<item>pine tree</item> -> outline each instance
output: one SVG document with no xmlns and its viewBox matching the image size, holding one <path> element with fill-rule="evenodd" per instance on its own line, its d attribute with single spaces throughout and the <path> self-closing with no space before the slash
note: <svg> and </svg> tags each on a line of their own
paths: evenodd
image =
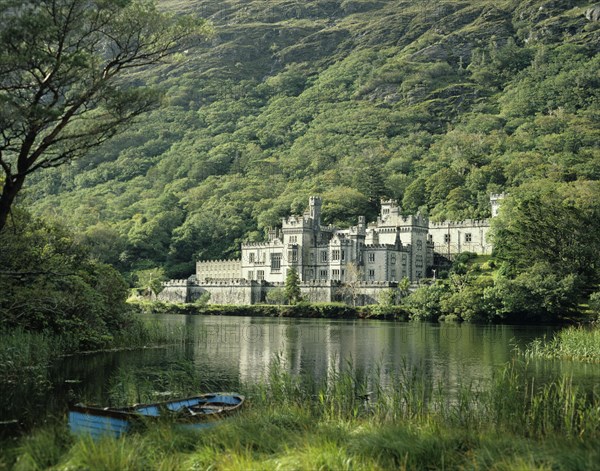
<svg viewBox="0 0 600 471">
<path fill-rule="evenodd" d="M 287 300 L 290 304 L 294 304 L 301 300 L 300 282 L 298 274 L 296 269 L 292 267 L 292 268 L 288 270 L 285 283 L 285 295 Z"/>
</svg>

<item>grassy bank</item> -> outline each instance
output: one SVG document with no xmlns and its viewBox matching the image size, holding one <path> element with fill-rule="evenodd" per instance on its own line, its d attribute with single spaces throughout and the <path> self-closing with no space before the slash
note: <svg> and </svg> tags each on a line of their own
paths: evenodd
<svg viewBox="0 0 600 471">
<path fill-rule="evenodd" d="M 264 304 L 250 305 L 207 305 L 141 301 L 130 301 L 130 303 L 137 312 L 148 314 L 177 314 L 269 317 L 310 318 L 351 319 L 371 319 L 408 321 L 408 314 L 405 309 L 400 306 L 386 306 L 380 305 L 358 306 L 354 307 L 343 303 L 300 303 L 293 305 L 268 305 Z"/>
<path fill-rule="evenodd" d="M 17 443 L 1 447 L 0 467 L 17 469 L 171 470 L 188 469 L 236 470 L 262 469 L 337 470 L 430 469 L 593 469 L 600 460 L 600 398 L 597 392 L 581 391 L 566 379 L 538 386 L 520 364 L 510 364 L 494 378 L 489 390 L 481 391 L 473 385 L 462 385 L 452 394 L 426 372 L 408 367 L 384 387 L 382 378 L 362 377 L 351 369 L 341 372 L 331 371 L 329 377 L 321 383 L 287 374 L 275 362 L 263 386 L 247 388 L 248 406 L 239 416 L 205 432 L 191 433 L 164 426 L 117 440 L 108 439 L 97 442 L 70 436 L 63 425 L 41 429 Z M 373 390 L 372 398 L 367 402 L 361 398 L 368 388 Z"/>
<path fill-rule="evenodd" d="M 528 357 L 532 358 L 555 359 L 570 360 L 600 363 L 600 327 L 591 328 L 577 327 L 569 327 L 554 334 L 553 338 L 549 340 L 543 339 L 535 339 L 527 348 L 524 353 Z"/>
</svg>

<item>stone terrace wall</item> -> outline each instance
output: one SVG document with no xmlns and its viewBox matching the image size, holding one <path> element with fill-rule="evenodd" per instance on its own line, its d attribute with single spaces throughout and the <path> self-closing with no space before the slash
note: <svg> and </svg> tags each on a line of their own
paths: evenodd
<svg viewBox="0 0 600 471">
<path fill-rule="evenodd" d="M 265 302 L 267 294 L 270 290 L 285 288 L 285 283 L 269 283 L 258 281 L 251 281 L 240 279 L 233 280 L 213 280 L 205 282 L 193 283 L 188 280 L 172 280 L 163 284 L 163 290 L 156 298 L 161 301 L 182 303 L 193 302 L 202 296 L 206 292 L 210 293 L 209 304 L 232 305 L 249 305 Z M 396 282 L 359 282 L 352 288 L 345 287 L 334 281 L 330 280 L 301 283 L 300 288 L 303 298 L 307 301 L 315 303 L 334 302 L 345 302 L 352 305 L 354 296 L 358 305 L 378 304 L 382 292 L 388 289 L 398 287 Z"/>
</svg>

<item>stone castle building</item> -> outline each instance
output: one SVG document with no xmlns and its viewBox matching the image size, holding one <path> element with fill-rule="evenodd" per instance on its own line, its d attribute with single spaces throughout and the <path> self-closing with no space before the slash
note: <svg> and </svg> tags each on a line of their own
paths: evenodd
<svg viewBox="0 0 600 471">
<path fill-rule="evenodd" d="M 360 284 L 363 295 L 361 303 L 377 302 L 377 295 L 384 289 L 397 286 L 397 282 L 407 277 L 412 284 L 431 275 L 435 263 L 466 251 L 490 255 L 492 247 L 487 237 L 490 226 L 490 219 L 432 223 L 422 215 L 402 215 L 399 206 L 393 201 L 383 201 L 377 221 L 367 224 L 364 217 L 359 217 L 356 225 L 346 229 L 321 225 L 322 198 L 314 196 L 309 199 L 308 210 L 301 216 L 292 216 L 283 219 L 281 229 L 270 230 L 268 240 L 263 243 L 246 243 L 241 246 L 241 260 L 198 261 L 196 268 L 196 275 L 187 280 L 172 280 L 165 284 L 165 288 L 159 297 L 166 300 L 186 302 L 197 298 L 206 292 L 211 293 L 211 303 L 251 304 L 264 301 L 268 291 L 283 286 L 289 269 L 295 268 L 299 276 L 303 293 L 309 299 L 315 301 L 343 300 L 341 286 L 350 282 Z M 491 195 L 492 216 L 496 216 L 501 195 Z"/>
</svg>

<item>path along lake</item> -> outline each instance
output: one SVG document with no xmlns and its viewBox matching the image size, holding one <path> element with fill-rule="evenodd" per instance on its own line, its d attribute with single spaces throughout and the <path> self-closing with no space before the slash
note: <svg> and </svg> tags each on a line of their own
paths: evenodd
<svg viewBox="0 0 600 471">
<path fill-rule="evenodd" d="M 59 419 L 64 416 L 69 400 L 117 406 L 133 402 L 144 402 L 187 391 L 244 390 L 245 385 L 264 382 L 270 366 L 277 362 L 280 368 L 289 373 L 326 381 L 333 372 L 351 366 L 365 381 L 365 388 L 370 389 L 375 381 L 386 386 L 407 370 L 418 371 L 449 393 L 466 384 L 484 387 L 493 375 L 516 356 L 515 347 L 522 348 L 535 338 L 550 337 L 557 327 L 531 326 L 413 323 L 361 320 L 256 318 L 225 316 L 201 316 L 162 315 L 149 317 L 148 322 L 157 322 L 166 329 L 178 330 L 185 327 L 193 332 L 193 341 L 168 347 L 90 354 L 66 357 L 55 363 L 45 378 L 31 384 L 2 384 L 1 397 L 1 421 L 17 420 L 32 424 L 47 418 Z M 586 389 L 599 388 L 600 365 L 570 362 L 569 361 L 529 361 L 528 368 L 541 382 L 566 376 L 572 377 L 574 383 Z"/>
</svg>

